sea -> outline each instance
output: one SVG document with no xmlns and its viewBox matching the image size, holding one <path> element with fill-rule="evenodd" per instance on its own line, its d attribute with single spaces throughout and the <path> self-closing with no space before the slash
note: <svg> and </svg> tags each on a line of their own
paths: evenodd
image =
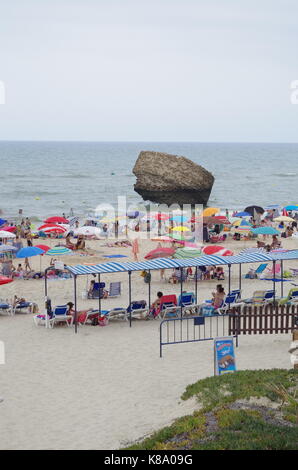
<svg viewBox="0 0 298 470">
<path fill-rule="evenodd" d="M 101 203 L 117 204 L 117 196 L 126 196 L 129 207 L 135 207 L 144 202 L 134 190 L 135 177 L 132 170 L 140 151 L 149 150 L 164 152 L 186 157 L 203 166 L 215 176 L 215 182 L 209 199 L 208 206 L 226 209 L 241 210 L 250 205 L 264 206 L 275 204 L 285 205 L 298 203 L 297 187 L 298 177 L 298 143 L 205 143 L 183 142 L 39 142 L 1 141 L 0 146 L 0 165 L 1 173 L 0 196 L 1 218 L 14 218 L 20 213 L 34 220 L 42 220 L 46 217 L 54 215 L 71 214 L 82 216 L 89 214 Z"/>
</svg>

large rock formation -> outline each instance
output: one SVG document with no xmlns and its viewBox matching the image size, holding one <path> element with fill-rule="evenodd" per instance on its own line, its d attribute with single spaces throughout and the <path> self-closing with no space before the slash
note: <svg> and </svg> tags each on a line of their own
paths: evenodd
<svg viewBox="0 0 298 470">
<path fill-rule="evenodd" d="M 133 169 L 133 172 L 137 178 L 134 188 L 144 199 L 161 204 L 179 204 L 180 206 L 184 204 L 207 204 L 214 181 L 213 175 L 201 166 L 196 164 L 187 158 L 164 153 L 149 151 L 141 151 Z"/>
</svg>

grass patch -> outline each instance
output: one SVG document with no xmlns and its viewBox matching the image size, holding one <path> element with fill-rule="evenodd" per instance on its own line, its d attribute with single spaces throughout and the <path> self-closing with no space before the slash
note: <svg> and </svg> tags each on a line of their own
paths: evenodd
<svg viewBox="0 0 298 470">
<path fill-rule="evenodd" d="M 271 369 L 273 370 L 240 371 L 230 374 L 203 379 L 187 387 L 182 397 L 183 401 L 195 396 L 203 408 L 189 416 L 178 419 L 171 425 L 155 433 L 141 442 L 130 447 L 128 449 L 165 450 L 184 449 L 193 450 L 297 450 L 298 442 L 298 370 Z M 258 402 L 254 402 L 253 398 L 265 398 L 279 405 L 273 408 Z"/>
</svg>

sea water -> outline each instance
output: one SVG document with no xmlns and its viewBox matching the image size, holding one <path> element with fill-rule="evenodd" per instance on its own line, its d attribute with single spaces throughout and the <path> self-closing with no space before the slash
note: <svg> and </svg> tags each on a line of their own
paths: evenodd
<svg viewBox="0 0 298 470">
<path fill-rule="evenodd" d="M 141 149 L 165 152 L 186 157 L 203 166 L 214 175 L 215 181 L 208 204 L 223 209 L 242 209 L 251 204 L 265 206 L 271 204 L 298 204 L 297 186 L 298 164 L 298 144 L 252 143 L 122 142 L 1 142 L 0 144 L 0 165 L 1 173 L 0 196 L 0 207 L 3 217 L 13 217 L 22 209 L 23 215 L 41 219 L 49 215 L 69 215 L 71 208 L 76 216 L 85 214 L 103 202 L 115 204 L 118 196 L 126 195 L 128 204 L 137 204 L 143 201 L 134 190 L 135 177 L 131 171 Z"/>
</svg>

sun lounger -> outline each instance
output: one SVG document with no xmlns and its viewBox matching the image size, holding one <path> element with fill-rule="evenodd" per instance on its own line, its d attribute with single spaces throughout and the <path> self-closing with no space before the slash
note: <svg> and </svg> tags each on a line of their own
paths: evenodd
<svg viewBox="0 0 298 470">
<path fill-rule="evenodd" d="M 245 276 L 245 278 L 249 278 L 253 279 L 255 278 L 259 278 L 262 273 L 264 272 L 268 265 L 268 263 L 263 263 L 256 269 L 250 269 L 248 273 Z"/>
<path fill-rule="evenodd" d="M 18 302 L 14 307 L 13 312 L 14 314 L 19 313 L 32 313 L 34 303 L 32 302 Z"/>
<path fill-rule="evenodd" d="M 67 313 L 68 308 L 67 304 L 62 306 L 56 306 L 53 311 L 52 318 L 49 319 L 49 328 L 53 328 L 56 323 L 66 322 L 67 326 L 71 326 L 73 322 L 73 316 L 68 314 Z"/>
<path fill-rule="evenodd" d="M 182 297 L 181 294 L 178 299 L 178 306 L 183 308 L 183 316 L 188 314 L 191 315 L 196 314 L 198 306 L 195 301 L 195 297 L 194 293 L 182 293 Z M 180 313 L 181 315 L 181 311 L 180 309 Z"/>
<path fill-rule="evenodd" d="M 298 276 L 298 269 L 296 268 L 290 268 L 291 272 L 292 270 L 292 274 L 294 277 Z"/>
<path fill-rule="evenodd" d="M 157 316 L 163 319 L 168 318 L 179 317 L 179 313 L 181 312 L 181 307 L 177 306 L 177 299 L 176 295 L 165 295 L 161 297 L 160 302 L 159 312 Z"/>
<path fill-rule="evenodd" d="M 298 288 L 296 287 L 290 290 L 287 297 L 280 299 L 279 302 L 280 305 L 291 304 L 297 304 L 298 300 Z"/>
<path fill-rule="evenodd" d="M 130 320 L 130 311 L 131 313 L 131 318 L 136 319 L 145 319 L 147 318 L 149 314 L 149 309 L 145 306 L 147 305 L 146 301 L 142 300 L 140 301 L 133 301 L 129 307 L 127 309 L 127 313 L 126 320 Z"/>
<path fill-rule="evenodd" d="M 232 293 L 228 294 L 227 295 L 223 302 L 223 304 L 219 309 L 218 307 L 217 312 L 220 316 L 221 315 L 228 313 L 231 308 L 237 307 L 242 305 L 244 303 L 241 301 L 237 300 L 238 296 L 237 291 L 236 293 Z"/>
<path fill-rule="evenodd" d="M 121 282 L 111 282 L 109 288 L 109 297 L 116 297 L 121 295 Z"/>
<path fill-rule="evenodd" d="M 5 301 L 4 300 L 0 300 L 0 314 L 13 315 L 13 306 Z"/>
<path fill-rule="evenodd" d="M 104 282 L 98 283 L 99 282 L 95 282 L 93 288 L 93 290 L 89 293 L 88 294 L 88 299 L 94 299 L 103 298 L 104 294 L 104 290 L 105 284 Z"/>
</svg>

